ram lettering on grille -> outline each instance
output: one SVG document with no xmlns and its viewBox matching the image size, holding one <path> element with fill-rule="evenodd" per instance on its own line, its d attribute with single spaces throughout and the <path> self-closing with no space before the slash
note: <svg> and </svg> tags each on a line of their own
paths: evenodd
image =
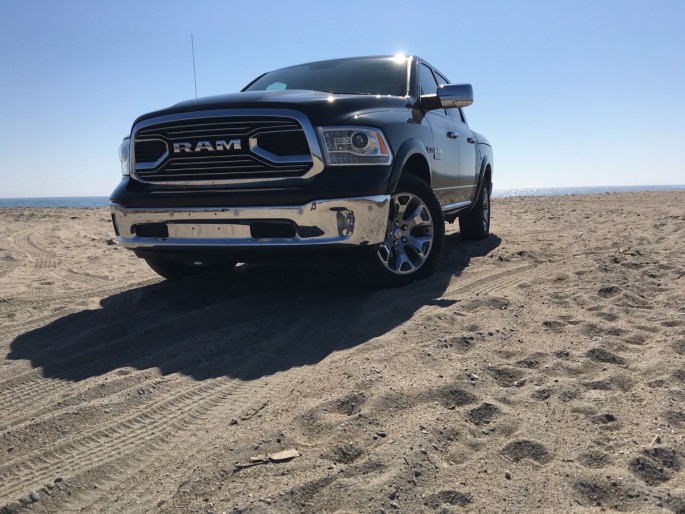
<svg viewBox="0 0 685 514">
<path fill-rule="evenodd" d="M 193 148 L 193 143 L 187 142 L 179 142 L 173 144 L 174 154 L 184 152 L 189 153 L 205 151 L 213 152 L 216 151 L 241 150 L 242 147 L 240 139 L 232 139 L 230 140 L 218 140 L 213 143 L 210 141 L 198 141 Z"/>
</svg>

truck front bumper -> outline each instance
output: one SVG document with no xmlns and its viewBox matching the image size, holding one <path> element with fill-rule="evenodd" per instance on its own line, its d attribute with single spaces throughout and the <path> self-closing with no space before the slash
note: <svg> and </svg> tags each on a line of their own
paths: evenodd
<svg viewBox="0 0 685 514">
<path fill-rule="evenodd" d="M 197 208 L 128 208 L 116 203 L 111 203 L 111 213 L 118 242 L 131 250 L 162 249 L 260 248 L 279 247 L 320 247 L 344 245 L 365 246 L 379 243 L 384 240 L 388 219 L 390 197 L 385 194 L 365 197 L 319 200 L 296 206 L 225 207 Z"/>
</svg>

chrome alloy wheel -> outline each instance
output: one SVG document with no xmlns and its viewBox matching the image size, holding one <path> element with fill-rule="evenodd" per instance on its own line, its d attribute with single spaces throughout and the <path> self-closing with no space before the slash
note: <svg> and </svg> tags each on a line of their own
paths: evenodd
<svg viewBox="0 0 685 514">
<path fill-rule="evenodd" d="M 433 245 L 434 223 L 428 207 L 421 198 L 411 193 L 401 193 L 394 194 L 391 199 L 388 225 L 385 239 L 378 249 L 378 257 L 388 270 L 398 275 L 408 275 L 418 270 L 427 261 Z"/>
</svg>

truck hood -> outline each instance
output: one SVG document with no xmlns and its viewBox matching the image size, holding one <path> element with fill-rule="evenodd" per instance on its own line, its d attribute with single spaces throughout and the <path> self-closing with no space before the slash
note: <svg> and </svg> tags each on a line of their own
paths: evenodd
<svg viewBox="0 0 685 514">
<path fill-rule="evenodd" d="M 189 112 L 225 109 L 250 109 L 255 108 L 290 109 L 299 111 L 307 115 L 314 126 L 340 123 L 354 116 L 377 110 L 393 110 L 411 108 L 411 99 L 402 97 L 350 94 L 333 94 L 315 91 L 297 90 L 284 90 L 282 91 L 253 91 L 200 98 L 179 103 L 168 108 L 152 112 L 139 117 L 134 124 L 144 120 L 160 116 Z"/>
</svg>

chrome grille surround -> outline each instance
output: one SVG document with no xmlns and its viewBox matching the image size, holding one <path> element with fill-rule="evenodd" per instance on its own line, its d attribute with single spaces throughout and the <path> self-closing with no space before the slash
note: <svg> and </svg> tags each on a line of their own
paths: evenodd
<svg viewBox="0 0 685 514">
<path fill-rule="evenodd" d="M 161 116 L 138 122 L 132 129 L 132 148 L 144 141 L 161 141 L 166 144 L 166 152 L 154 162 L 137 162 L 134 149 L 132 159 L 131 176 L 138 181 L 151 184 L 184 186 L 189 185 L 207 186 L 236 185 L 296 185 L 307 181 L 322 171 L 324 167 L 322 155 L 316 133 L 308 118 L 302 112 L 286 109 L 227 109 L 191 112 Z M 240 137 L 245 143 L 235 152 L 222 152 L 217 155 L 206 154 L 174 156 L 171 150 L 175 141 L 188 140 L 189 135 L 193 138 L 221 138 Z M 305 155 L 275 155 L 259 146 L 259 134 L 288 133 L 302 132 L 310 151 Z"/>
<path fill-rule="evenodd" d="M 144 170 L 153 169 L 159 166 L 169 155 L 169 149 L 168 144 L 164 140 L 157 138 L 149 138 L 142 141 L 138 141 L 134 144 L 133 151 L 134 155 L 139 155 L 137 146 L 143 142 L 158 143 L 160 142 L 163 143 L 165 149 L 158 158 L 151 162 L 147 161 L 138 163 L 138 170 Z"/>
</svg>

